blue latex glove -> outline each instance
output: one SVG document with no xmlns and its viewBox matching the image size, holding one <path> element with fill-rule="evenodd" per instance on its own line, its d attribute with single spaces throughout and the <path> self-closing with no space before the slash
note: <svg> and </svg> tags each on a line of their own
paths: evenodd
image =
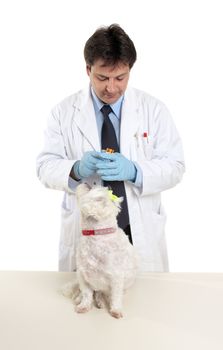
<svg viewBox="0 0 223 350">
<path fill-rule="evenodd" d="M 100 160 L 96 163 L 97 173 L 99 175 L 100 175 L 102 180 L 107 181 L 130 181 L 134 182 L 135 180 L 137 171 L 135 166 L 133 162 L 129 160 L 121 154 L 119 153 L 110 153 L 102 152 L 97 155 L 100 155 Z"/>
<path fill-rule="evenodd" d="M 85 152 L 81 160 L 76 162 L 74 165 L 73 169 L 75 176 L 76 177 L 80 179 L 88 177 L 96 173 L 97 167 L 96 169 L 96 164 L 98 161 L 98 152 L 94 151 L 88 151 L 90 152 Z"/>
</svg>

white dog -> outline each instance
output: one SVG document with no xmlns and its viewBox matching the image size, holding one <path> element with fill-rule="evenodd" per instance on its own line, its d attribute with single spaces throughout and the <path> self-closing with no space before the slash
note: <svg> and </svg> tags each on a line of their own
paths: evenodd
<svg viewBox="0 0 223 350">
<path fill-rule="evenodd" d="M 91 189 L 86 184 L 82 184 L 77 187 L 76 193 L 81 215 L 81 224 L 82 230 L 80 239 L 77 250 L 77 276 L 79 285 L 80 293 L 76 307 L 77 313 L 83 313 L 89 311 L 92 306 L 94 297 L 96 304 L 99 308 L 104 307 L 106 300 L 110 312 L 112 316 L 118 318 L 122 317 L 122 305 L 123 293 L 134 281 L 137 272 L 138 258 L 124 231 L 118 227 L 116 218 L 121 209 L 120 206 L 122 199 L 115 196 L 106 187 L 96 186 Z"/>
</svg>

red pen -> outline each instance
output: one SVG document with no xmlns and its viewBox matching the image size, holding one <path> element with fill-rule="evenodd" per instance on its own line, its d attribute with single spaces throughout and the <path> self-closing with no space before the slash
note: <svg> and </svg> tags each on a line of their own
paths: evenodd
<svg viewBox="0 0 223 350">
<path fill-rule="evenodd" d="M 148 142 L 148 133 L 146 132 L 143 133 L 143 138 L 147 140 L 147 144 Z"/>
</svg>

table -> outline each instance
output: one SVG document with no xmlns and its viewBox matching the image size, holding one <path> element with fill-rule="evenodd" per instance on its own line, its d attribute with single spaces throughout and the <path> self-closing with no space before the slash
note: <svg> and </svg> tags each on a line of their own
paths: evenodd
<svg viewBox="0 0 223 350">
<path fill-rule="evenodd" d="M 75 277 L 75 273 L 53 272 L 0 272 L 0 350 L 68 350 L 72 349 L 83 350 L 87 349 L 108 350 L 112 349 L 117 350 L 133 349 L 144 350 L 190 350 L 223 349 L 223 274 L 175 273 L 149 273 L 139 275 L 133 287 L 124 296 L 124 318 L 118 320 L 111 317 L 106 311 L 93 308 L 88 314 L 78 314 L 74 312 L 74 308 L 71 300 L 64 297 L 59 291 L 60 287 Z"/>
</svg>

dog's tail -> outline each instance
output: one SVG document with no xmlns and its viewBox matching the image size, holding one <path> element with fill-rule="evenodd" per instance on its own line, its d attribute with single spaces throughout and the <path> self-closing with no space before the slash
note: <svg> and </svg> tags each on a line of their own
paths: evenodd
<svg viewBox="0 0 223 350">
<path fill-rule="evenodd" d="M 74 300 L 79 296 L 80 292 L 79 286 L 77 281 L 72 281 L 65 284 L 65 285 L 61 287 L 60 292 L 62 295 L 73 300 Z"/>
</svg>

